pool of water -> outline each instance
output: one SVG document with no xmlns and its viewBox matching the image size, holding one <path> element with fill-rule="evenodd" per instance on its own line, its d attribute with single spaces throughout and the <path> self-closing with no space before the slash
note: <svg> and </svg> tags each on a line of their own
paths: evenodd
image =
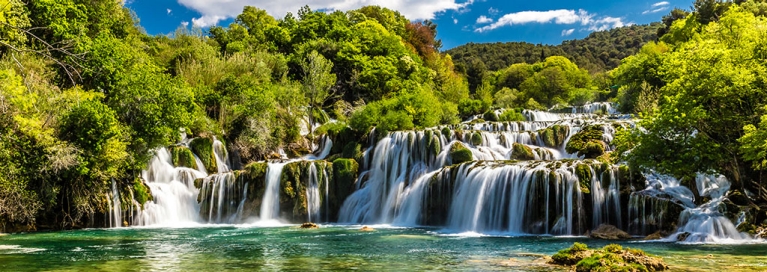
<svg viewBox="0 0 767 272">
<path fill-rule="evenodd" d="M 483 270 L 552 271 L 560 268 L 547 265 L 540 257 L 551 254 L 576 242 L 583 242 L 592 247 L 601 247 L 609 242 L 575 237 L 525 236 L 521 237 L 450 234 L 437 229 L 374 226 L 375 231 L 369 232 L 359 231 L 360 226 L 323 225 L 320 229 L 300 229 L 295 226 L 261 227 L 246 225 L 220 225 L 183 228 L 142 228 L 98 229 L 20 234 L 0 236 L 0 271 L 157 271 L 278 270 L 387 270 Z M 767 244 L 729 245 L 684 245 L 671 243 L 621 242 L 624 246 L 640 248 L 652 254 L 663 256 L 673 270 L 696 271 L 711 271 L 715 269 L 733 271 L 767 271 Z"/>
</svg>

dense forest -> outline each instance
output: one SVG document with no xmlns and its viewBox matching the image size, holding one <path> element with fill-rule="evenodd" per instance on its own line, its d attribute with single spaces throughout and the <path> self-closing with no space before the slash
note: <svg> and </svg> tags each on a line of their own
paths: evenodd
<svg viewBox="0 0 767 272">
<path fill-rule="evenodd" d="M 220 138 L 241 164 L 272 158 L 280 148 L 294 155 L 306 154 L 319 134 L 351 130 L 362 136 L 375 127 L 378 133 L 456 123 L 476 114 L 485 114 L 485 120 L 522 121 L 521 108 L 540 109 L 599 101 L 619 102 L 622 111 L 642 117 L 638 128 L 620 131 L 614 161 L 625 160 L 635 169 L 654 170 L 688 178 L 696 172 L 717 171 L 727 176 L 748 203 L 767 205 L 767 190 L 761 185 L 767 161 L 767 25 L 765 1 L 696 0 L 692 13 L 674 10 L 659 24 L 626 27 L 592 34 L 589 38 L 550 48 L 525 44 L 471 45 L 440 53 L 433 22 L 411 22 L 396 11 L 372 6 L 346 12 L 314 11 L 307 7 L 278 19 L 255 7 L 246 7 L 230 26 L 201 29 L 180 29 L 170 37 L 143 34 L 134 15 L 117 0 L 90 1 L 0 0 L 0 162 L 0 224 L 18 229 L 60 229 L 86 226 L 107 209 L 105 195 L 113 186 L 132 189 L 140 203 L 151 197 L 139 176 L 157 148 L 178 143 L 182 134 Z M 475 50 L 503 51 L 495 53 L 472 58 Z M 302 130 L 330 119 L 337 120 L 307 132 Z M 501 117 L 490 113 L 490 109 L 509 108 Z M 485 63 L 487 59 L 500 59 L 504 63 Z M 454 64 L 453 53 L 464 64 Z"/>
<path fill-rule="evenodd" d="M 533 63 L 545 60 L 549 56 L 564 56 L 570 59 L 580 67 L 594 73 L 607 71 L 616 68 L 622 59 L 636 53 L 642 45 L 648 42 L 657 40 L 657 34 L 662 25 L 661 23 L 653 23 L 648 25 L 634 25 L 616 28 L 608 30 L 593 32 L 583 39 L 565 41 L 559 45 L 553 45 L 533 44 L 525 42 L 469 43 L 445 51 L 445 53 L 450 54 L 459 70 L 466 72 L 471 69 L 481 69 L 495 71 L 505 68 L 516 63 Z"/>
</svg>

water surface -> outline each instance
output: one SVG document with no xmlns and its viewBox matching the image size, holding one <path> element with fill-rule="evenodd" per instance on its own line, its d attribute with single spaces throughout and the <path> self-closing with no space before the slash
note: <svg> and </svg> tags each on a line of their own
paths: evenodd
<svg viewBox="0 0 767 272">
<path fill-rule="evenodd" d="M 575 237 L 527 236 L 518 237 L 463 234 L 451 234 L 437 229 L 377 227 L 373 232 L 361 232 L 358 226 L 323 226 L 319 229 L 300 229 L 294 226 L 268 227 L 219 225 L 193 228 L 142 228 L 98 229 L 9 235 L 0 237 L 0 271 L 157 271 L 290 270 L 391 270 L 452 270 L 472 271 L 483 270 L 549 271 L 557 268 L 546 265 L 541 255 L 549 255 L 576 242 L 584 242 L 591 247 L 603 246 L 608 242 Z M 733 271 L 767 271 L 767 246 L 758 244 L 746 245 L 684 245 L 669 243 L 623 242 L 624 246 L 640 248 L 650 253 L 663 256 L 674 270 L 710 271 L 715 269 Z"/>
</svg>

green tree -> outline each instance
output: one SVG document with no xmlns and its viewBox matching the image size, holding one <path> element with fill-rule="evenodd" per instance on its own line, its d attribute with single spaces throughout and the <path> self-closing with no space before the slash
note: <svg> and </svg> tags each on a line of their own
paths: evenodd
<svg viewBox="0 0 767 272">
<path fill-rule="evenodd" d="M 333 64 L 315 51 L 313 51 L 307 55 L 302 63 L 303 73 L 303 82 L 304 92 L 309 101 L 309 114 L 308 112 L 310 128 L 314 123 L 313 115 L 315 109 L 321 109 L 325 102 L 333 96 L 331 89 L 336 82 L 336 75 L 331 73 Z"/>
</svg>

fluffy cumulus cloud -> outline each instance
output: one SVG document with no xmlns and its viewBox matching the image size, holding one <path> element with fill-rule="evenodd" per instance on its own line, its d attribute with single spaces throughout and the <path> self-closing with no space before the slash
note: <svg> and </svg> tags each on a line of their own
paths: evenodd
<svg viewBox="0 0 767 272">
<path fill-rule="evenodd" d="M 277 1 L 271 0 L 178 0 L 179 4 L 201 13 L 202 17 L 191 20 L 193 24 L 203 27 L 215 25 L 222 20 L 235 17 L 242 12 L 243 6 L 254 6 L 265 10 L 271 15 L 277 18 L 281 18 L 289 12 L 296 13 L 302 6 L 307 5 L 314 10 L 350 10 L 369 5 L 377 5 L 397 10 L 409 19 L 414 20 L 434 19 L 437 13 L 450 10 L 457 11 L 465 10 L 474 0 L 463 1 L 459 0 L 281 0 Z"/>
<path fill-rule="evenodd" d="M 493 21 L 493 19 L 491 18 L 485 17 L 487 16 L 481 15 L 476 21 L 477 24 L 483 24 L 492 23 Z"/>
<path fill-rule="evenodd" d="M 603 30 L 626 25 L 621 18 L 611 17 L 599 17 L 584 10 L 578 10 L 558 9 L 560 10 L 536 11 L 524 11 L 506 14 L 500 18 L 494 23 L 481 27 L 475 29 L 475 32 L 487 32 L 501 27 L 534 23 L 544 24 L 549 23 L 564 25 L 568 25 L 579 24 L 590 30 Z"/>
<path fill-rule="evenodd" d="M 564 36 L 562 37 L 568 36 L 574 33 L 575 29 L 565 29 L 567 30 L 562 30 L 561 35 L 562 36 Z"/>
<path fill-rule="evenodd" d="M 658 2 L 651 5 L 650 9 L 643 11 L 642 14 L 650 14 L 657 13 L 663 11 L 670 9 L 669 8 L 670 3 L 666 1 L 661 1 L 663 2 Z"/>
</svg>

